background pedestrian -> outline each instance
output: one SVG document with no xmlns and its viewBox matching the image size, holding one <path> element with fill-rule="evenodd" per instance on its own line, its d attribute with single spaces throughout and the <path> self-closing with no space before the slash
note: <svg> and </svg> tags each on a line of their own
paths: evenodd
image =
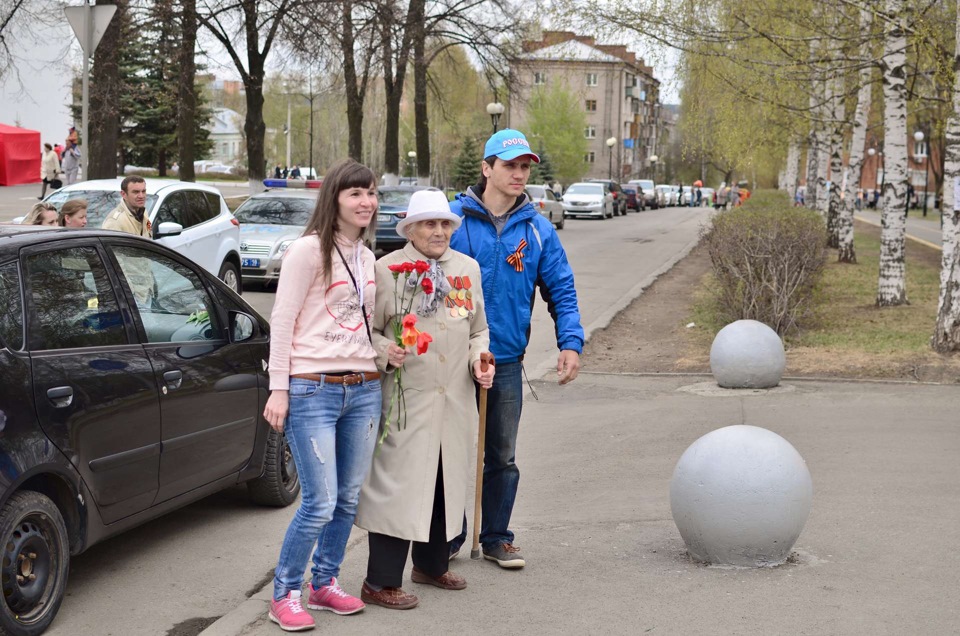
<svg viewBox="0 0 960 636">
<path fill-rule="evenodd" d="M 42 190 L 41 195 L 37 198 L 42 200 L 45 196 L 49 184 L 53 189 L 57 189 L 63 185 L 58 178 L 60 170 L 60 163 L 55 152 L 51 144 L 45 142 L 41 160 L 42 182 Z"/>
<path fill-rule="evenodd" d="M 71 199 L 63 204 L 59 213 L 58 224 L 63 227 L 82 228 L 86 226 L 88 221 L 87 213 L 88 203 L 86 199 Z"/>
<path fill-rule="evenodd" d="M 34 205 L 28 214 L 24 218 L 21 224 L 27 225 L 57 226 L 58 214 L 56 208 L 52 204 L 40 202 Z"/>
</svg>

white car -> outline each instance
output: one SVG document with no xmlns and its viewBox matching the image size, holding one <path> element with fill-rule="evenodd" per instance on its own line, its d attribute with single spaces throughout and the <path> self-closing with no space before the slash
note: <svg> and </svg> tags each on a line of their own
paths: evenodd
<svg viewBox="0 0 960 636">
<path fill-rule="evenodd" d="M 679 191 L 679 187 L 670 185 L 656 185 L 655 190 L 660 207 L 668 207 L 678 205 Z"/>
<path fill-rule="evenodd" d="M 603 183 L 591 182 L 593 183 L 582 182 L 571 184 L 566 190 L 562 198 L 562 203 L 565 217 L 593 217 L 602 219 L 614 217 L 614 203 L 612 193 Z"/>
<path fill-rule="evenodd" d="M 240 227 L 218 190 L 203 184 L 163 179 L 146 178 L 147 197 L 145 209 L 153 228 L 153 239 L 189 258 L 217 276 L 236 292 L 241 294 Z M 86 181 L 67 186 L 49 195 L 45 200 L 59 209 L 67 200 L 83 198 L 88 201 L 88 227 L 101 227 L 108 213 L 119 204 L 122 178 Z"/>
<path fill-rule="evenodd" d="M 545 185 L 527 185 L 525 190 L 532 204 L 537 211 L 554 225 L 557 230 L 562 230 L 565 225 L 565 219 L 563 207 L 550 187 Z"/>
</svg>

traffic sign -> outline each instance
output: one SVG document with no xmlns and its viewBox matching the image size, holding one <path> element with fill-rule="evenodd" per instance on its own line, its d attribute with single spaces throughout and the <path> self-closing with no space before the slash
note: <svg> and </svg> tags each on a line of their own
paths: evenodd
<svg viewBox="0 0 960 636">
<path fill-rule="evenodd" d="M 80 43 L 84 53 L 89 57 L 93 54 L 116 11 L 116 5 L 102 5 L 96 6 L 85 5 L 78 7 L 68 7 L 64 9 L 67 19 Z"/>
</svg>

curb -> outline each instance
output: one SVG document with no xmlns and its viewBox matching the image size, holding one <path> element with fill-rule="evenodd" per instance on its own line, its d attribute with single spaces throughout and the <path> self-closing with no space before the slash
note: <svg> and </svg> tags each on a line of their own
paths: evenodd
<svg viewBox="0 0 960 636">
<path fill-rule="evenodd" d="M 222 616 L 215 622 L 202 631 L 198 636 L 239 636 L 250 626 L 264 618 L 269 610 L 269 605 L 272 598 L 273 580 L 265 584 L 262 588 L 239 605 Z M 366 540 L 368 532 L 355 527 L 357 532 L 352 532 L 346 548 L 345 555 L 347 554 L 359 544 Z"/>
<path fill-rule="evenodd" d="M 638 283 L 613 303 L 599 316 L 588 325 L 584 327 L 584 343 L 588 342 L 592 333 L 608 326 L 617 315 L 625 309 L 661 276 L 668 272 L 674 266 L 688 255 L 701 241 L 699 237 L 691 241 L 659 268 Z M 542 379 L 551 371 L 555 372 L 557 361 L 548 359 L 534 368 L 530 377 L 537 379 Z M 524 395 L 525 399 L 529 390 Z"/>
<path fill-rule="evenodd" d="M 905 230 L 905 237 L 925 246 L 942 252 L 942 247 L 930 242 L 910 234 Z M 882 224 L 856 214 L 854 217 L 857 220 L 872 226 L 882 228 Z"/>
</svg>

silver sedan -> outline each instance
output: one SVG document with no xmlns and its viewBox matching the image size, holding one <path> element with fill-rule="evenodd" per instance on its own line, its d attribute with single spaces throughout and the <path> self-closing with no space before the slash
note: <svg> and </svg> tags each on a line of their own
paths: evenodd
<svg viewBox="0 0 960 636">
<path fill-rule="evenodd" d="M 288 246 L 302 234 L 316 205 L 318 190 L 305 190 L 270 190 L 253 196 L 242 204 L 234 214 L 240 224 L 240 241 L 242 276 L 244 281 L 267 283 L 279 280 L 282 257 Z"/>
</svg>

